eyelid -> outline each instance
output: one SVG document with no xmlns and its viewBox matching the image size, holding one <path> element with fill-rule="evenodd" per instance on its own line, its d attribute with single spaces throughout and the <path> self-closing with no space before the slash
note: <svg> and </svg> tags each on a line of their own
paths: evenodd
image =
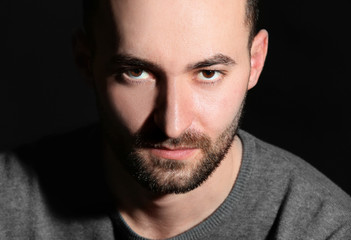
<svg viewBox="0 0 351 240">
<path fill-rule="evenodd" d="M 154 74 L 150 71 L 142 68 L 136 67 L 132 67 L 124 67 L 119 70 L 119 74 L 118 74 L 121 79 L 122 80 L 127 83 L 138 84 L 142 84 L 155 80 Z M 137 69 L 141 70 L 147 74 L 147 77 L 143 78 L 133 77 L 128 74 L 129 70 L 130 71 L 134 70 Z"/>
<path fill-rule="evenodd" d="M 201 69 L 197 71 L 195 77 L 196 81 L 197 81 L 204 84 L 215 84 L 223 79 L 226 74 L 226 71 L 224 70 L 212 69 L 204 68 L 206 69 Z M 207 79 L 198 79 L 199 74 L 200 74 L 205 71 L 214 71 L 216 75 L 217 73 L 219 76 L 212 80 L 211 79 L 205 80 Z"/>
<path fill-rule="evenodd" d="M 148 78 L 151 74 L 147 71 L 143 69 L 137 69 L 138 70 L 142 71 L 141 72 L 140 76 L 132 76 L 132 73 L 131 72 L 135 70 L 137 70 L 136 69 L 133 69 L 126 71 L 122 74 L 124 74 L 131 78 L 135 80 L 140 80 Z M 147 75 L 145 76 L 142 75 Z"/>
<path fill-rule="evenodd" d="M 140 84 L 148 82 L 151 80 L 156 80 L 156 75 L 151 70 L 143 68 L 144 67 L 129 65 L 119 65 L 117 70 L 114 71 L 114 75 L 116 80 L 119 81 L 132 82 L 130 83 Z M 201 69 L 196 69 L 193 79 L 194 80 L 200 83 L 207 84 L 214 84 L 217 82 L 221 81 L 227 73 L 228 71 L 225 69 L 213 68 L 216 66 L 208 66 L 210 67 L 199 68 Z M 132 77 L 128 76 L 128 71 L 130 71 L 134 70 L 137 69 L 145 71 L 149 76 L 147 79 L 136 79 Z M 204 71 L 212 71 L 217 72 L 219 76 L 215 79 L 214 80 L 198 79 L 198 75 L 202 73 Z"/>
</svg>

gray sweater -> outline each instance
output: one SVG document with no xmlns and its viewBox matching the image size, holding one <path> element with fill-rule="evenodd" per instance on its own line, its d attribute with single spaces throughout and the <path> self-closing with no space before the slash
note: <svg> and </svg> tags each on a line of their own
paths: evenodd
<svg viewBox="0 0 351 240">
<path fill-rule="evenodd" d="M 89 128 L 63 136 L 45 140 L 32 146 L 22 148 L 13 152 L 0 155 L 0 239 L 49 239 L 146 239 L 139 236 L 130 229 L 118 213 L 114 211 L 110 195 L 105 184 L 101 166 L 99 136 L 96 129 Z M 212 215 L 195 227 L 171 239 L 212 239 L 247 239 L 251 240 L 268 239 L 280 239 L 284 240 L 295 239 L 351 239 L 351 200 L 349 196 L 311 166 L 299 158 L 285 151 L 261 141 L 243 131 L 238 131 L 244 147 L 242 165 L 236 183 L 227 198 Z"/>
</svg>

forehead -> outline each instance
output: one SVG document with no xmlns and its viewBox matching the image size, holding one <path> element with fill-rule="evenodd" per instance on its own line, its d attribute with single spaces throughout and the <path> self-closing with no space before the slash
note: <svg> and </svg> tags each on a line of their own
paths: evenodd
<svg viewBox="0 0 351 240">
<path fill-rule="evenodd" d="M 112 23 L 107 35 L 103 35 L 102 41 L 105 42 L 107 38 L 114 39 L 116 47 L 118 42 L 118 48 L 114 51 L 150 58 L 156 56 L 170 56 L 177 56 L 179 53 L 186 54 L 190 51 L 193 56 L 202 57 L 227 50 L 235 51 L 234 47 L 241 48 L 245 48 L 247 43 L 249 29 L 246 23 L 246 0 L 108 0 L 106 5 L 102 7 L 99 15 Z M 108 37 L 110 33 L 115 33 L 115 38 Z M 105 27 L 106 20 L 100 26 Z M 151 52 L 155 56 L 149 56 Z"/>
<path fill-rule="evenodd" d="M 196 18 L 201 17 L 205 14 L 209 17 L 213 18 L 212 14 L 221 14 L 217 18 L 218 20 L 221 16 L 227 19 L 231 16 L 235 15 L 236 16 L 246 11 L 246 0 L 105 0 L 104 3 L 108 5 L 108 8 L 111 8 L 114 13 L 123 18 L 127 16 L 142 18 L 146 16 L 149 17 L 156 13 L 162 20 L 167 18 L 180 20 L 180 17 L 185 17 L 185 20 L 196 20 Z"/>
</svg>

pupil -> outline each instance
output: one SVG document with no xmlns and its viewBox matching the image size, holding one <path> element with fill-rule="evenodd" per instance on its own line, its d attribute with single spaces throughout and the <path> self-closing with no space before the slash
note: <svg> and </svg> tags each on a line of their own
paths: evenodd
<svg viewBox="0 0 351 240">
<path fill-rule="evenodd" d="M 214 76 L 214 71 L 210 70 L 205 70 L 203 73 L 203 74 L 206 78 L 210 78 Z"/>
<path fill-rule="evenodd" d="M 141 75 L 142 74 L 142 70 L 140 69 L 135 69 L 130 71 L 129 70 L 130 74 L 134 77 L 137 77 Z"/>
</svg>

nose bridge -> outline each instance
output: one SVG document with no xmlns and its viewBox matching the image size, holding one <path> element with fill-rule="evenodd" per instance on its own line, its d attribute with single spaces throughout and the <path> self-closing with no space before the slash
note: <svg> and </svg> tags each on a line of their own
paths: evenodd
<svg viewBox="0 0 351 240">
<path fill-rule="evenodd" d="M 166 135 L 171 138 L 175 138 L 180 136 L 183 132 L 189 128 L 191 124 L 193 119 L 192 112 L 192 108 L 191 93 L 188 85 L 186 79 L 182 79 L 181 77 L 168 77 L 163 86 L 161 86 L 159 94 L 160 100 L 159 98 L 160 106 L 156 114 L 157 121 L 156 119 L 157 124 L 161 127 Z"/>
</svg>

